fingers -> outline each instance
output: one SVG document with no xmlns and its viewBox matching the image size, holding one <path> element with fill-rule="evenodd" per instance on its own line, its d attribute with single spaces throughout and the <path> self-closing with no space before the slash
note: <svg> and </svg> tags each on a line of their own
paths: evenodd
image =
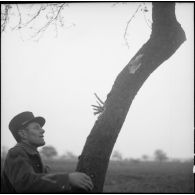
<svg viewBox="0 0 195 195">
<path fill-rule="evenodd" d="M 89 183 L 85 181 L 86 182 L 82 182 L 80 186 L 82 188 L 86 190 L 87 191 L 91 191 L 93 189 L 93 185 L 92 185 Z"/>
<path fill-rule="evenodd" d="M 93 188 L 93 184 L 91 178 L 85 174 L 81 175 L 83 176 L 81 183 L 82 181 L 82 187 L 87 190 L 92 190 Z"/>
</svg>

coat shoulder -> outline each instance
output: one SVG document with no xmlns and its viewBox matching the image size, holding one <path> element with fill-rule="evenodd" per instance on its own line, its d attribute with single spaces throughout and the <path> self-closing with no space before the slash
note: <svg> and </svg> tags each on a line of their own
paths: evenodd
<svg viewBox="0 0 195 195">
<path fill-rule="evenodd" d="M 17 145 L 9 149 L 8 154 L 8 156 L 13 157 L 17 157 L 19 155 L 26 156 L 26 154 L 23 148 Z"/>
</svg>

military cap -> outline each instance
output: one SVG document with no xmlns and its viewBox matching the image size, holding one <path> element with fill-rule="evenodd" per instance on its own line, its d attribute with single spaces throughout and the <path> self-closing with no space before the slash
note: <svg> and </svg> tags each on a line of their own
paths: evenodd
<svg viewBox="0 0 195 195">
<path fill-rule="evenodd" d="M 17 115 L 11 120 L 9 124 L 9 128 L 12 134 L 16 140 L 17 141 L 19 141 L 18 135 L 17 131 L 26 126 L 30 123 L 32 122 L 36 122 L 40 124 L 41 128 L 45 123 L 45 119 L 44 118 L 39 116 L 37 117 L 34 116 L 32 112 L 26 111 L 24 112 L 23 112 Z"/>
</svg>

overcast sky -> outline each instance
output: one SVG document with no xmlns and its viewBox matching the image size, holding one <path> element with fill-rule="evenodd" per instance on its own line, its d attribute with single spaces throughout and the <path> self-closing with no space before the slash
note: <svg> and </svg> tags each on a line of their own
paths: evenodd
<svg viewBox="0 0 195 195">
<path fill-rule="evenodd" d="M 147 3 L 148 11 L 144 17 L 143 12 L 138 11 L 128 27 L 127 36 L 129 47 L 125 44 L 124 35 L 126 25 L 140 3 L 113 4 L 109 3 L 76 3 L 65 7 L 63 11 L 64 21 L 64 27 L 58 28 L 58 33 L 51 27 L 39 40 L 29 39 L 29 31 L 8 31 L 1 35 L 1 129 L 1 145 L 9 148 L 15 145 L 15 141 L 8 129 L 9 120 L 17 114 L 24 111 L 32 111 L 35 116 L 43 116 L 47 120 L 44 127 L 46 145 L 53 145 L 60 154 L 70 150 L 78 156 L 81 152 L 87 137 L 94 124 L 97 117 L 93 115 L 93 111 L 90 105 L 95 104 L 96 100 L 93 94 L 95 91 L 104 101 L 111 88 L 116 77 L 137 51 L 149 38 L 151 31 L 150 27 L 151 15 L 151 4 Z M 171 58 L 162 64 L 146 81 L 134 99 L 115 145 L 114 150 L 120 151 L 124 157 L 138 158 L 145 154 L 152 156 L 156 149 L 162 149 L 170 157 L 188 158 L 193 156 L 193 138 L 194 124 L 193 117 L 194 79 L 193 50 L 194 44 L 193 3 L 176 3 L 176 15 L 186 34 L 187 39 Z"/>
</svg>

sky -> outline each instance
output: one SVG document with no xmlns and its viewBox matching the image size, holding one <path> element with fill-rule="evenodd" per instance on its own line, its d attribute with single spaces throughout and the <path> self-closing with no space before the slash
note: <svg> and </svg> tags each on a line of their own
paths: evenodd
<svg viewBox="0 0 195 195">
<path fill-rule="evenodd" d="M 97 118 L 93 113 L 91 105 L 96 103 L 95 92 L 104 102 L 117 76 L 123 68 L 131 59 L 137 51 L 149 38 L 151 31 L 151 4 L 147 3 L 148 12 L 146 12 L 144 18 L 143 12 L 139 10 L 132 19 L 127 30 L 128 47 L 125 41 L 124 36 L 126 25 L 137 9 L 139 3 L 75 3 L 64 7 L 62 14 L 64 18 L 64 25 L 56 30 L 52 26 L 42 35 L 40 39 L 30 38 L 32 31 L 26 30 L 7 30 L 1 36 L 1 147 L 13 147 L 16 143 L 8 128 L 9 121 L 17 114 L 24 111 L 32 111 L 35 116 L 42 116 L 47 120 L 44 126 L 46 145 L 55 146 L 60 156 L 69 150 L 78 156 L 81 152 L 87 138 Z M 194 151 L 193 147 L 194 127 L 193 115 L 194 83 L 194 38 L 193 3 L 176 3 L 176 15 L 186 34 L 187 39 L 170 59 L 164 62 L 146 81 L 134 99 L 113 150 L 120 151 L 124 158 L 138 158 L 145 154 L 149 156 L 153 156 L 155 149 L 161 149 L 171 158 L 193 158 Z M 13 22 L 17 20 L 17 16 L 13 16 Z M 43 22 L 43 18 L 38 21 Z"/>
</svg>

